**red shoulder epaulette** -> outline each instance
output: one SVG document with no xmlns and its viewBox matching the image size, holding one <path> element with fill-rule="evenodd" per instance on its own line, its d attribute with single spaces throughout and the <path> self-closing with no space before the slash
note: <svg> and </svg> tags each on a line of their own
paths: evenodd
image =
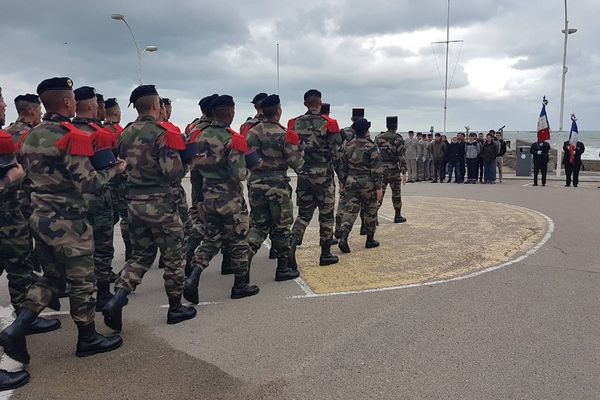
<svg viewBox="0 0 600 400">
<path fill-rule="evenodd" d="M 290 130 L 288 129 L 286 133 L 285 138 L 286 142 L 293 145 L 298 145 L 300 141 L 298 133 L 296 131 Z"/>
<path fill-rule="evenodd" d="M 55 144 L 58 149 L 74 156 L 78 156 L 91 157 L 94 153 L 91 137 L 87 134 L 79 130 L 69 122 L 62 122 L 61 124 L 68 132 L 59 140 Z"/>
<path fill-rule="evenodd" d="M 338 123 L 335 119 L 333 119 L 326 115 L 321 115 L 321 117 L 325 119 L 328 122 L 324 125 L 328 133 L 335 134 L 339 134 L 340 130 Z"/>
<path fill-rule="evenodd" d="M 0 155 L 4 155 L 11 154 L 15 153 L 16 149 L 16 147 L 13 141 L 12 135 L 0 130 Z"/>
<path fill-rule="evenodd" d="M 157 124 L 166 130 L 166 146 L 171 149 L 179 151 L 183 151 L 186 147 L 184 139 L 180 129 L 173 124 L 167 121 Z"/>
<path fill-rule="evenodd" d="M 293 118 L 288 121 L 287 128 L 289 130 L 295 130 L 295 122 L 296 118 Z"/>
<path fill-rule="evenodd" d="M 231 143 L 231 148 L 239 152 L 244 153 L 248 152 L 249 148 L 245 137 L 236 132 L 232 129 L 227 127 L 227 131 L 232 134 Z"/>
<path fill-rule="evenodd" d="M 92 143 L 96 150 L 106 149 L 110 148 L 111 149 L 116 146 L 116 139 L 111 132 L 103 128 L 94 123 L 87 123 L 94 131 L 91 137 Z"/>
</svg>

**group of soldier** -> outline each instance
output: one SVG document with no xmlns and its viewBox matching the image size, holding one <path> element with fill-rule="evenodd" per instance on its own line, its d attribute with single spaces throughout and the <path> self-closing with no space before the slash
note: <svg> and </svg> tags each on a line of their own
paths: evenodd
<svg viewBox="0 0 600 400">
<path fill-rule="evenodd" d="M 123 344 L 120 335 L 104 336 L 95 330 L 94 312 L 102 312 L 106 326 L 121 332 L 123 308 L 160 251 L 159 267 L 164 268 L 164 284 L 169 303 L 167 324 L 176 324 L 196 317 L 196 308 L 182 305 L 182 298 L 198 305 L 200 276 L 220 250 L 223 255 L 221 273 L 235 275 L 230 298 L 239 299 L 257 294 L 260 289 L 249 280 L 252 259 L 269 235 L 271 243 L 271 258 L 277 258 L 275 281 L 286 281 L 299 277 L 296 251 L 317 208 L 320 230 L 320 266 L 340 262 L 330 249 L 336 243 L 344 254 L 351 252 L 348 239 L 358 214 L 362 218 L 361 234 L 366 235 L 366 249 L 380 246 L 374 238 L 378 213 L 387 185 L 391 185 L 396 224 L 407 221 L 401 216 L 401 188 L 407 173 L 404 142 L 397 132 L 398 117 L 387 117 L 387 130 L 372 140 L 369 135 L 370 122 L 364 118 L 364 109 L 353 109 L 351 126 L 341 130 L 336 120 L 329 117 L 329 104 L 323 104 L 321 92 L 312 88 L 303 97 L 308 112 L 281 125 L 282 110 L 279 96 L 260 93 L 252 100 L 257 116 L 246 121 L 237 133 L 230 128 L 236 112 L 232 96 L 214 94 L 199 101 L 202 116 L 188 125 L 183 132 L 169 121 L 172 101 L 160 97 L 154 85 L 142 85 L 134 89 L 129 99 L 139 117 L 122 129 L 120 107 L 115 98 L 105 99 L 94 88 L 85 86 L 74 89 L 71 79 L 56 77 L 40 82 L 36 95 L 21 95 L 14 99 L 19 119 L 0 134 L 0 195 L 2 199 L 0 235 L 1 268 L 7 272 L 11 302 L 16 314 L 15 321 L 0 333 L 0 344 L 8 356 L 26 365 L 30 360 L 25 336 L 59 329 L 60 321 L 38 317 L 44 308 L 60 309 L 60 297 L 70 297 L 70 313 L 78 329 L 76 356 L 83 357 L 117 349 Z M 125 247 L 125 264 L 118 274 L 112 273 L 114 227 L 119 221 Z M 18 387 L 28 382 L 29 373 L 0 371 L 0 390 Z M 297 173 L 296 202 L 299 214 L 294 218 L 289 168 Z M 190 171 L 192 205 L 188 206 L 181 180 Z M 6 105 L 0 92 L 0 129 L 4 124 Z M 250 214 L 244 196 L 243 181 L 247 181 Z M 338 214 L 334 214 L 337 187 L 339 185 Z"/>
</svg>

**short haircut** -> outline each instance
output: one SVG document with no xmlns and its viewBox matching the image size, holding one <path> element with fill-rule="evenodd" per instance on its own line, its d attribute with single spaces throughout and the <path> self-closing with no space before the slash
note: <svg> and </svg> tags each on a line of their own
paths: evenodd
<svg viewBox="0 0 600 400">
<path fill-rule="evenodd" d="M 414 131 L 411 130 L 407 132 L 410 134 L 412 134 L 410 133 L 414 134 Z"/>
<path fill-rule="evenodd" d="M 96 102 L 97 104 L 97 100 L 94 96 L 94 98 L 83 100 L 77 101 L 76 104 L 76 111 L 79 112 L 83 110 L 86 110 L 88 105 L 93 102 Z"/>
<path fill-rule="evenodd" d="M 229 110 L 235 108 L 232 106 L 228 107 L 220 106 L 219 107 L 213 108 L 212 111 L 214 117 L 218 119 L 220 119 L 226 117 Z"/>
<path fill-rule="evenodd" d="M 155 103 L 158 96 L 156 95 L 149 95 L 147 96 L 143 96 L 136 100 L 134 104 L 134 108 L 139 112 L 137 113 L 147 113 L 151 111 L 152 107 Z"/>
<path fill-rule="evenodd" d="M 44 92 L 40 95 L 40 99 L 46 110 L 50 111 L 54 111 L 60 109 L 64 104 L 64 99 L 68 97 L 73 92 L 70 90 L 49 90 Z"/>
<path fill-rule="evenodd" d="M 281 105 L 276 105 L 274 106 L 262 108 L 262 112 L 264 117 L 269 118 L 273 118 L 277 113 L 280 106 Z"/>
<path fill-rule="evenodd" d="M 435 133 L 435 137 L 441 137 L 441 134 L 439 133 Z"/>
<path fill-rule="evenodd" d="M 469 137 L 477 137 L 477 134 L 473 132 L 471 132 L 470 134 L 469 132 Z"/>
<path fill-rule="evenodd" d="M 26 113 L 35 108 L 40 106 L 41 105 L 25 101 L 16 101 L 15 104 L 16 109 L 19 115 L 25 114 Z"/>
<path fill-rule="evenodd" d="M 309 106 L 315 106 L 321 102 L 321 98 L 317 96 L 310 96 L 305 100 L 305 104 L 306 104 Z M 264 111 L 263 112 L 264 114 Z"/>
</svg>

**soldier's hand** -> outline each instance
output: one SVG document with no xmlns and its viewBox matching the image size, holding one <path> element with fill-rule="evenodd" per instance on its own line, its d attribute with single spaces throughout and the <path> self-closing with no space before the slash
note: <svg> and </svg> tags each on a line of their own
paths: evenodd
<svg viewBox="0 0 600 400">
<path fill-rule="evenodd" d="M 118 160 L 117 169 L 117 173 L 119 174 L 123 174 L 126 170 L 127 165 L 126 161 L 125 161 L 121 159 L 116 159 Z"/>
<path fill-rule="evenodd" d="M 20 182 L 24 178 L 26 174 L 21 164 L 16 164 L 16 166 L 12 168 L 7 171 L 4 180 L 5 186 L 9 186 L 15 183 Z"/>
<path fill-rule="evenodd" d="M 383 193 L 382 189 L 380 189 L 376 191 L 376 195 L 378 203 L 379 202 L 381 202 L 383 198 Z"/>
<path fill-rule="evenodd" d="M 201 222 L 205 223 L 206 221 L 206 217 L 204 205 L 203 203 L 199 202 L 196 206 L 198 212 L 198 216 Z"/>
</svg>

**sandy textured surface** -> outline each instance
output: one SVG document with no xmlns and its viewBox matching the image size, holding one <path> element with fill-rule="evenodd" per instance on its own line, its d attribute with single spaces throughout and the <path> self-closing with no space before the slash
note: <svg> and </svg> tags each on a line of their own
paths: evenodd
<svg viewBox="0 0 600 400">
<path fill-rule="evenodd" d="M 412 196 L 405 199 L 405 216 L 409 221 L 405 224 L 393 224 L 388 216 L 393 216 L 393 210 L 389 202 L 382 207 L 380 222 L 375 238 L 381 242 L 381 247 L 374 249 L 364 249 L 365 237 L 358 235 L 360 219 L 356 223 L 350 238 L 351 254 L 342 254 L 335 245 L 334 252 L 340 256 L 340 264 L 321 268 L 318 263 L 320 249 L 317 239 L 316 227 L 309 226 L 305 242 L 297 254 L 303 278 L 316 293 L 326 293 L 380 288 L 422 283 L 459 277 L 504 263 L 525 253 L 542 239 L 548 228 L 545 218 L 539 214 L 524 208 L 504 204 L 469 200 Z"/>
</svg>

